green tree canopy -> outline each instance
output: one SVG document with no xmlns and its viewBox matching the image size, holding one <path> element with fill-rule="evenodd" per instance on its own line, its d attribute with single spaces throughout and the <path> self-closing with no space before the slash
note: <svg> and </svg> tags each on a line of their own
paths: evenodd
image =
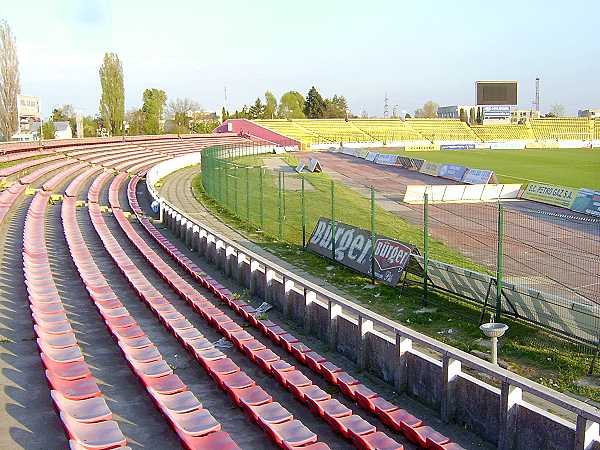
<svg viewBox="0 0 600 450">
<path fill-rule="evenodd" d="M 42 124 L 42 128 L 41 130 L 42 134 L 42 138 L 45 140 L 54 139 L 55 135 L 56 129 L 53 122 L 51 121 L 47 121 Z"/>
<path fill-rule="evenodd" d="M 437 118 L 438 104 L 432 101 L 427 101 L 423 106 L 415 111 L 415 118 Z"/>
<path fill-rule="evenodd" d="M 166 93 L 162 90 L 156 89 L 146 89 L 143 94 L 143 104 L 141 111 L 143 114 L 143 130 L 144 134 L 155 135 L 161 133 L 161 118 L 162 120 L 167 97 Z"/>
<path fill-rule="evenodd" d="M 326 106 L 325 102 L 322 97 L 313 85 L 307 95 L 306 100 L 304 106 L 304 113 L 307 118 L 323 118 L 325 112 Z"/>
<path fill-rule="evenodd" d="M 117 54 L 113 53 L 105 53 L 104 59 L 99 71 L 101 86 L 100 113 L 102 117 L 104 126 L 111 135 L 123 135 L 124 107 L 124 94 L 123 71 L 122 65 Z"/>
<path fill-rule="evenodd" d="M 84 137 L 95 137 L 97 136 L 98 124 L 98 120 L 95 118 L 91 116 L 87 116 L 83 117 L 83 127 Z"/>
<path fill-rule="evenodd" d="M 304 109 L 304 105 L 305 101 L 303 95 L 296 91 L 288 91 L 282 95 L 279 104 L 277 114 L 278 118 L 294 119 L 298 119 L 305 118 Z"/>
<path fill-rule="evenodd" d="M 263 117 L 261 118 L 267 119 L 271 119 L 275 118 L 277 107 L 277 101 L 275 96 L 269 91 L 265 91 L 265 98 L 266 104 L 264 110 Z"/>
<path fill-rule="evenodd" d="M 142 109 L 135 108 L 127 112 L 126 116 L 126 120 L 129 125 L 129 135 L 155 134 L 159 133 L 148 133 L 146 130 L 146 115 Z"/>
<path fill-rule="evenodd" d="M 348 107 L 346 98 L 344 96 L 340 96 L 334 95 L 332 99 L 325 99 L 325 105 L 324 118 L 345 118 Z"/>
<path fill-rule="evenodd" d="M 260 98 L 257 98 L 254 104 L 250 108 L 248 113 L 250 119 L 256 119 L 263 118 L 265 110 L 265 106 L 262 102 Z"/>
</svg>

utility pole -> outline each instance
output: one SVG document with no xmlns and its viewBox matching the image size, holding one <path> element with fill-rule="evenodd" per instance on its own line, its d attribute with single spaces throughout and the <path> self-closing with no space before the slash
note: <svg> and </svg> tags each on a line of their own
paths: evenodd
<svg viewBox="0 0 600 450">
<path fill-rule="evenodd" d="M 387 92 L 385 93 L 384 104 L 384 117 L 385 119 L 389 118 L 389 100 Z"/>
</svg>

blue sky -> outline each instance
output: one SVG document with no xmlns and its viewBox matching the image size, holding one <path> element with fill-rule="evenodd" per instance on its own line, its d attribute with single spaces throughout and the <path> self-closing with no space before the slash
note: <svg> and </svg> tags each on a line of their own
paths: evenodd
<svg viewBox="0 0 600 450">
<path fill-rule="evenodd" d="M 277 97 L 290 88 L 305 93 L 314 84 L 323 95 L 344 94 L 355 114 L 364 109 L 371 115 L 382 115 L 386 90 L 391 104 L 410 112 L 430 99 L 442 105 L 475 103 L 474 82 L 478 79 L 518 79 L 520 107 L 531 108 L 535 76 L 541 76 L 543 112 L 558 102 L 572 115 L 581 107 L 600 107 L 600 41 L 598 37 L 600 2 L 593 0 L 547 1 L 388 0 L 307 0 L 299 1 L 271 0 L 187 1 L 36 0 L 26 2 L 2 0 L 0 18 L 8 21 L 17 39 L 23 94 L 40 96 L 45 114 L 58 104 L 70 103 L 86 114 L 97 114 L 100 88 L 97 71 L 105 51 L 118 52 L 124 66 L 127 110 L 140 105 L 143 89 L 151 87 L 165 89 L 169 98 L 189 97 L 199 102 L 206 110 L 220 110 L 227 85 L 229 110 L 251 102 L 269 88 Z"/>
</svg>

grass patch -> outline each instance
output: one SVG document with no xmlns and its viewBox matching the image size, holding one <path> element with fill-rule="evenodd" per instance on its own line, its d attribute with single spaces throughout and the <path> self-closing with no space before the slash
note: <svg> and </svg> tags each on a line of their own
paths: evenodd
<svg viewBox="0 0 600 450">
<path fill-rule="evenodd" d="M 396 150 L 386 152 L 416 158 L 422 158 L 433 162 L 458 164 L 473 168 L 494 170 L 500 183 L 512 183 L 530 180 L 543 182 L 577 188 L 583 187 L 600 190 L 600 151 L 596 149 L 527 149 L 523 150 L 470 150 L 427 152 L 400 152 Z M 387 151 L 377 150 L 383 153 Z"/>
<path fill-rule="evenodd" d="M 320 278 L 343 291 L 367 308 L 464 351 L 487 351 L 479 341 L 482 335 L 478 327 L 480 309 L 474 305 L 452 296 L 435 293 L 430 294 L 427 305 L 433 312 L 423 313 L 422 288 L 414 284 L 408 285 L 400 296 L 400 289 L 380 284 L 371 289 L 369 278 L 357 273 L 334 262 L 303 250 L 302 245 L 298 241 L 298 231 L 285 233 L 282 240 L 277 239 L 276 234 L 252 224 L 245 220 L 245 209 L 239 209 L 237 215 L 207 195 L 202 185 L 201 174 L 193 178 L 193 190 L 195 197 L 223 222 L 240 231 L 252 241 L 277 256 L 310 274 Z M 511 370 L 547 386 L 563 392 L 568 392 L 600 402 L 600 389 L 576 383 L 585 375 L 591 360 L 591 355 L 588 349 L 517 321 L 503 319 L 510 327 L 500 351 L 500 359 L 506 362 Z M 361 215 L 367 214 L 362 197 L 341 185 L 335 187 L 351 206 L 346 214 L 362 223 Z M 397 236 L 396 224 L 405 233 L 418 233 L 405 224 L 397 224 L 395 215 L 390 222 L 380 229 L 379 220 L 387 217 L 387 212 L 378 213 L 378 231 Z M 330 181 L 321 174 L 311 174 L 307 178 L 319 192 L 327 191 Z M 290 165 L 295 165 L 296 160 L 288 155 L 285 159 Z M 253 160 L 252 165 L 259 165 L 261 161 Z M 451 254 L 461 261 L 462 255 Z M 278 207 L 271 200 L 269 207 Z M 347 221 L 346 215 L 337 219 Z M 315 217 L 323 209 L 315 210 Z M 419 234 L 408 234 L 418 239 Z M 328 203 L 323 207 L 326 213 Z M 245 159 L 240 162 L 251 162 Z M 292 205 L 290 197 L 288 205 Z"/>
</svg>

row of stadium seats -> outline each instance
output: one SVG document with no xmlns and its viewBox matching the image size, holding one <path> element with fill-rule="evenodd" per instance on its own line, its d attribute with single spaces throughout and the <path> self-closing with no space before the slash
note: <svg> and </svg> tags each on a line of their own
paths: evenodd
<svg viewBox="0 0 600 450">
<path fill-rule="evenodd" d="M 591 134 L 590 121 L 586 118 L 546 118 L 542 119 L 533 119 L 530 121 L 533 132 L 536 139 L 541 140 L 591 140 Z"/>
<path fill-rule="evenodd" d="M 476 135 L 484 142 L 504 141 L 523 140 L 530 140 L 534 139 L 534 135 L 530 126 L 526 124 L 516 124 L 512 125 L 475 125 L 470 127 Z"/>
<path fill-rule="evenodd" d="M 600 118 L 593 121 L 583 118 L 544 118 L 542 119 L 533 119 L 526 124 L 494 125 L 469 125 L 457 119 L 409 119 L 405 121 L 397 119 L 352 119 L 348 121 L 337 119 L 257 120 L 256 123 L 271 130 L 306 144 L 349 142 L 382 142 L 405 141 L 417 142 L 430 141 L 450 141 L 487 142 L 522 140 L 583 140 L 600 139 Z"/>
<path fill-rule="evenodd" d="M 269 320 L 261 318 L 252 306 L 239 299 L 235 299 L 229 291 L 203 272 L 196 264 L 186 257 L 157 230 L 147 217 L 143 216 L 135 195 L 138 177 L 133 177 L 130 182 L 127 190 L 129 202 L 143 227 L 168 254 L 189 274 L 210 290 L 238 315 L 248 321 L 264 335 L 318 375 L 339 388 L 341 392 L 363 409 L 378 416 L 382 422 L 397 432 L 401 432 L 412 442 L 423 448 L 457 450 L 462 449 L 406 411 L 388 402 L 347 373 L 311 349 L 281 327 Z M 218 322 L 214 326 L 223 328 L 222 333 L 244 352 L 267 373 L 275 377 L 282 385 L 287 386 L 297 398 L 307 404 L 313 412 L 323 418 L 345 437 L 350 437 L 360 449 L 402 448 L 390 438 L 370 425 L 317 386 L 294 366 L 278 356 L 217 309 L 210 309 L 219 316 L 212 321 Z M 153 266 L 162 259 L 142 240 L 137 247 Z M 136 231 L 123 216 L 119 221 L 127 235 L 133 242 L 137 241 Z M 171 269 L 172 276 L 178 277 L 178 289 L 189 286 Z M 207 312 L 200 309 L 202 316 L 208 316 Z"/>
</svg>

